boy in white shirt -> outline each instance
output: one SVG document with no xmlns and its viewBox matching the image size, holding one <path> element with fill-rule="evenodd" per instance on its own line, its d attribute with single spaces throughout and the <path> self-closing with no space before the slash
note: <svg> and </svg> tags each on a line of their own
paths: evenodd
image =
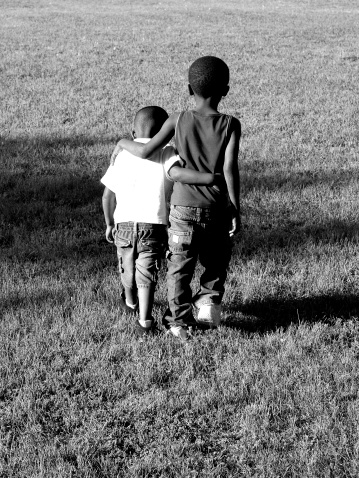
<svg viewBox="0 0 359 478">
<path fill-rule="evenodd" d="M 101 181 L 105 186 L 102 200 L 106 224 L 106 241 L 116 244 L 122 285 L 124 289 L 120 297 L 120 304 L 125 311 L 135 313 L 139 310 L 139 319 L 136 323 L 136 332 L 142 335 L 156 331 L 156 324 L 151 314 L 162 253 L 167 243 L 168 206 L 174 180 L 188 184 L 211 185 L 216 183 L 218 175 L 198 172 L 180 167 L 180 159 L 172 146 L 166 146 L 147 160 L 140 159 L 126 151 L 121 151 L 117 156 L 114 164 L 110 166 Z M 132 135 L 135 141 L 146 143 L 157 133 L 168 118 L 166 111 L 157 106 L 148 106 L 138 111 L 135 117 Z"/>
</svg>

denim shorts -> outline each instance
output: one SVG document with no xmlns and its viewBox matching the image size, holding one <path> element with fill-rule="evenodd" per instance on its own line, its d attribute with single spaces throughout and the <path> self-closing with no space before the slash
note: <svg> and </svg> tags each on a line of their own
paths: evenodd
<svg viewBox="0 0 359 478">
<path fill-rule="evenodd" d="M 124 287 L 134 289 L 141 287 L 148 287 L 156 285 L 162 257 L 167 240 L 167 228 L 165 225 L 145 223 L 126 222 L 116 224 L 114 233 L 114 237 L 119 263 L 119 269 L 121 276 L 121 280 Z"/>
</svg>

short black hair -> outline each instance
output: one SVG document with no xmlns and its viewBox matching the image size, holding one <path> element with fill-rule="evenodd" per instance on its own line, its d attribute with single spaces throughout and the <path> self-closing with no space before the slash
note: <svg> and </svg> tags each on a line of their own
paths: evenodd
<svg viewBox="0 0 359 478">
<path fill-rule="evenodd" d="M 158 133 L 164 123 L 168 118 L 167 112 L 162 108 L 158 106 L 148 106 L 141 109 L 136 113 L 134 121 L 134 130 L 138 129 L 142 131 L 146 131 L 148 136 L 152 137 Z"/>
<path fill-rule="evenodd" d="M 222 60 L 213 56 L 206 56 L 199 58 L 193 62 L 189 69 L 189 73 L 188 77 L 189 83 L 195 93 L 204 98 L 207 98 L 216 94 L 221 94 L 221 92 L 229 83 L 229 69 L 226 63 Z"/>
</svg>

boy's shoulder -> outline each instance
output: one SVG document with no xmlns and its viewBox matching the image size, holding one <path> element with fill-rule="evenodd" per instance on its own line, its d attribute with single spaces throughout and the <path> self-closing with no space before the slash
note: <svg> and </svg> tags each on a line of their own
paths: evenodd
<svg viewBox="0 0 359 478">
<path fill-rule="evenodd" d="M 184 117 L 185 118 L 189 116 L 190 117 L 206 118 L 211 117 L 220 117 L 228 121 L 233 124 L 234 127 L 238 127 L 239 124 L 240 126 L 240 122 L 238 118 L 232 115 L 225 113 L 218 112 L 209 114 L 205 114 L 195 109 L 191 109 L 193 110 L 184 110 L 178 113 L 176 113 L 177 117 L 177 121 L 180 118 Z"/>
<path fill-rule="evenodd" d="M 226 115 L 230 117 L 231 121 L 233 124 L 233 125 L 237 127 L 241 125 L 239 118 L 235 117 L 237 116 L 230 115 Z"/>
<path fill-rule="evenodd" d="M 230 127 L 231 131 L 241 131 L 241 124 L 240 120 L 236 117 L 231 115 L 228 115 L 230 119 Z"/>
<path fill-rule="evenodd" d="M 111 161 L 111 165 L 113 166 L 117 165 L 127 157 L 128 157 L 127 151 L 125 150 L 120 150 L 122 151 L 118 152 L 116 156 L 114 158 L 112 163 Z"/>
<path fill-rule="evenodd" d="M 125 150 L 121 150 L 117 155 L 111 163 L 108 169 L 108 173 L 115 174 L 122 174 L 128 170 L 132 170 L 136 161 L 140 158 L 135 157 Z"/>
<path fill-rule="evenodd" d="M 161 162 L 164 164 L 170 160 L 172 160 L 172 158 L 177 157 L 177 152 L 175 148 L 172 145 L 168 144 L 161 150 Z"/>
</svg>

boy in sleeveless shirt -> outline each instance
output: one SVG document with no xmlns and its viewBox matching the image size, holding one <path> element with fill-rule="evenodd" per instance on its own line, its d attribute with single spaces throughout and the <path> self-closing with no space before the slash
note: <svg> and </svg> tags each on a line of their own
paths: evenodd
<svg viewBox="0 0 359 478">
<path fill-rule="evenodd" d="M 179 167 L 180 160 L 173 147 L 167 146 L 153 154 L 149 162 L 135 157 L 126 151 L 119 153 L 113 165 L 110 166 L 101 181 L 105 186 L 103 197 L 103 207 L 106 223 L 106 239 L 111 243 L 116 242 L 123 290 L 119 303 L 126 312 L 136 313 L 139 308 L 139 319 L 134 323 L 137 334 L 142 335 L 156 331 L 156 324 L 151 314 L 158 271 L 164 246 L 167 242 L 168 204 L 174 180 L 202 184 L 213 184 L 216 175 L 200 173 Z M 139 110 L 135 116 L 132 135 L 136 142 L 146 143 L 159 131 L 168 117 L 166 111 L 157 106 L 149 106 Z"/>
<path fill-rule="evenodd" d="M 194 110 L 172 114 L 151 141 L 143 145 L 125 139 L 119 140 L 118 147 L 123 148 L 144 159 L 148 158 L 156 151 L 164 146 L 174 135 L 176 148 L 183 162 L 183 167 L 200 172 L 224 174 L 224 181 L 221 187 L 192 185 L 176 182 L 172 193 L 168 235 L 169 247 L 167 259 L 168 300 L 169 306 L 163 319 L 164 326 L 175 336 L 185 341 L 188 337 L 188 329 L 198 323 L 216 326 L 220 323 L 221 302 L 231 253 L 230 237 L 237 233 L 240 227 L 239 204 L 239 183 L 238 156 L 241 127 L 239 119 L 217 112 L 219 101 L 229 92 L 229 68 L 221 59 L 211 56 L 198 58 L 189 68 L 189 93 L 194 96 L 196 106 Z M 190 285 L 198 258 L 204 269 L 200 282 L 200 289 L 193 298 Z M 192 304 L 197 312 L 197 323 L 194 318 Z"/>
</svg>

